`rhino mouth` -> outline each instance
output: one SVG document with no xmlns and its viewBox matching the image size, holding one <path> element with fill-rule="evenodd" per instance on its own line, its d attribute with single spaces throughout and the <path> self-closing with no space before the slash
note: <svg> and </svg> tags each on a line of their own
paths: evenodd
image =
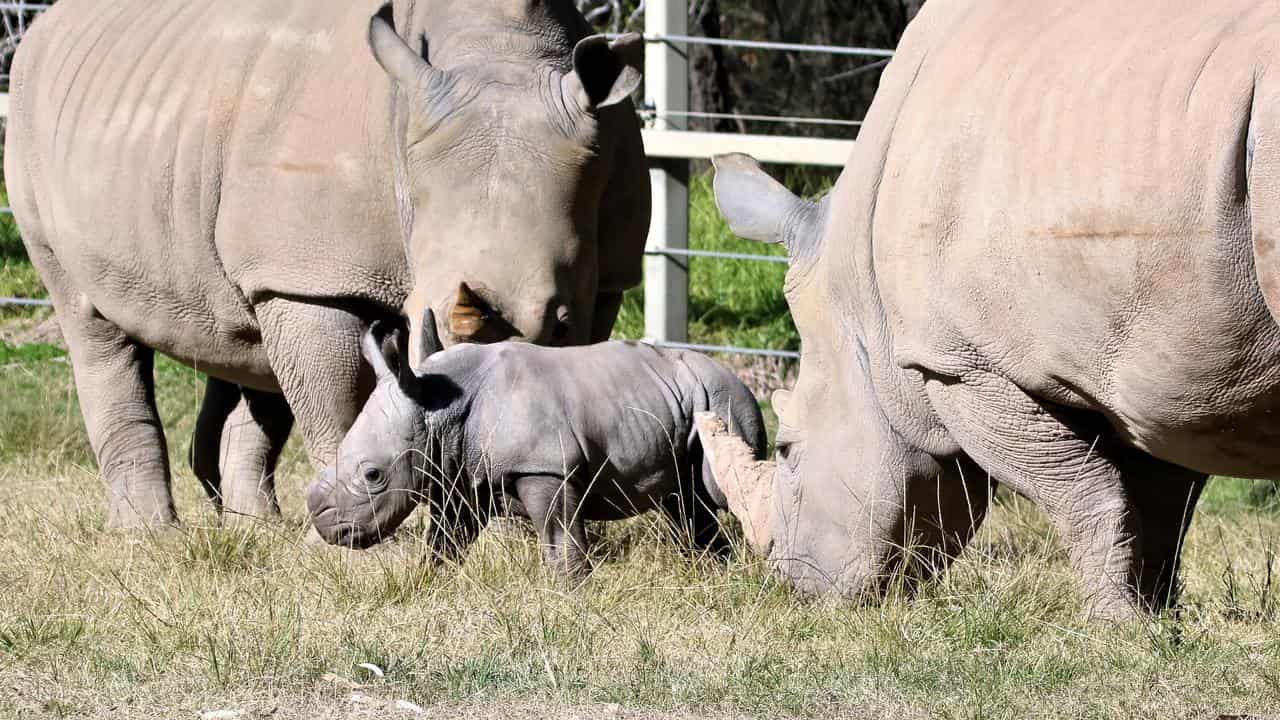
<svg viewBox="0 0 1280 720">
<path fill-rule="evenodd" d="M 312 522 L 318 534 L 330 545 L 352 549 L 361 550 L 366 549 L 383 541 L 386 537 L 377 531 L 371 532 L 354 521 L 343 521 L 335 522 L 337 509 L 333 507 L 328 507 L 313 515 Z"/>
<path fill-rule="evenodd" d="M 378 533 L 371 533 L 353 523 L 345 523 L 329 531 L 327 538 L 332 545 L 355 550 L 364 550 L 380 543 L 384 538 Z"/>
</svg>

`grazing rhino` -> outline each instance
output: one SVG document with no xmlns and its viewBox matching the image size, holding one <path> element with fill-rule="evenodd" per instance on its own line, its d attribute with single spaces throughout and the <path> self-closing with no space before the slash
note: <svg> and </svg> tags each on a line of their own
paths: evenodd
<svg viewBox="0 0 1280 720">
<path fill-rule="evenodd" d="M 35 23 L 15 58 L 5 160 L 8 190 L 27 248 L 53 299 L 70 351 L 85 422 L 110 496 L 112 526 L 174 521 L 167 452 L 154 400 L 152 360 L 155 349 L 206 372 L 211 378 L 193 449 L 195 472 L 238 513 L 278 513 L 270 473 L 296 416 L 313 461 L 328 464 L 374 382 L 357 349 L 362 332 L 375 318 L 437 309 L 449 342 L 488 342 L 511 338 L 554 344 L 580 344 L 608 338 L 625 288 L 638 283 L 649 212 L 649 186 L 638 122 L 628 96 L 640 82 L 641 40 L 595 37 L 569 0 L 397 0 L 379 10 L 382 0 L 62 0 Z"/>
<path fill-rule="evenodd" d="M 378 386 L 343 442 L 336 462 L 308 489 L 308 505 L 320 535 L 333 544 L 363 549 L 390 535 L 423 498 L 432 502 L 432 549 L 438 558 L 458 557 L 497 508 L 532 519 L 539 532 L 547 564 L 571 576 L 589 570 L 583 521 L 622 519 L 658 507 L 668 516 L 678 534 L 702 550 L 725 550 L 714 511 L 726 502 L 711 480 L 694 425 L 694 414 L 709 411 L 750 442 L 750 453 L 760 459 L 766 447 L 764 423 L 755 397 L 733 373 L 703 355 L 615 341 L 579 348 L 550 348 L 514 343 L 456 346 L 446 351 L 427 332 L 416 371 L 409 365 L 405 331 L 381 332 L 381 322 L 363 340 L 364 359 L 377 370 Z"/>
<path fill-rule="evenodd" d="M 1280 478 L 1280 64 L 1280 7 L 1246 0 L 1155 2 L 934 0 L 915 19 L 888 69 L 844 172 L 830 194 L 817 203 L 795 198 L 744 156 L 719 157 L 714 191 L 724 217 L 741 236 L 785 244 L 790 258 L 787 295 L 803 340 L 797 387 L 774 402 L 781 420 L 776 466 L 747 463 L 727 437 L 709 441 L 719 484 L 776 571 L 808 591 L 872 592 L 916 550 L 939 567 L 965 546 L 988 506 L 988 479 L 1005 484 L 1043 507 L 1063 538 L 1093 614 L 1116 619 L 1174 603 L 1180 545 L 1208 475 Z"/>
</svg>

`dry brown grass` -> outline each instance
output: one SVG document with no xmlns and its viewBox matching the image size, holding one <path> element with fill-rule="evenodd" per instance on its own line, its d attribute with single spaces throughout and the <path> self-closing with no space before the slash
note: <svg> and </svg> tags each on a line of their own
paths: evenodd
<svg viewBox="0 0 1280 720">
<path fill-rule="evenodd" d="M 685 559 L 671 547 L 654 519 L 615 524 L 606 531 L 597 573 L 581 587 L 566 587 L 541 573 L 533 539 L 524 531 L 487 532 L 465 565 L 437 573 L 423 568 L 419 524 L 375 552 L 355 553 L 303 544 L 300 489 L 310 473 L 295 448 L 288 456 L 282 487 L 287 523 L 220 529 L 183 461 L 200 384 L 196 375 L 165 362 L 160 366 L 161 410 L 169 424 L 183 529 L 121 535 L 103 531 L 103 497 L 80 427 L 66 364 L 33 353 L 0 364 L 0 717 L 194 718 L 206 710 L 240 710 L 245 718 L 415 717 L 395 702 L 412 702 L 433 717 L 523 717 L 1198 718 L 1230 713 L 1275 714 L 1280 706 L 1280 637 L 1273 575 L 1280 516 L 1248 506 L 1242 483 L 1217 482 L 1194 527 L 1186 555 L 1188 585 L 1183 614 L 1117 628 L 1084 623 L 1059 549 L 1037 511 L 1022 502 L 1003 503 L 961 563 L 913 600 L 898 596 L 872 608 L 800 597 L 767 577 L 753 560 L 742 555 L 727 565 Z M 359 664 L 377 665 L 386 675 L 378 679 Z"/>
</svg>

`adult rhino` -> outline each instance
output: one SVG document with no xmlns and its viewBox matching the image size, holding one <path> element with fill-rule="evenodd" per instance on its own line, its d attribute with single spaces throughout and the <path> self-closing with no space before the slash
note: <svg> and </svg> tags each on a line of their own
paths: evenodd
<svg viewBox="0 0 1280 720">
<path fill-rule="evenodd" d="M 10 198 L 30 255 L 50 291 L 69 347 L 86 427 L 110 496 L 111 526 L 175 521 L 165 443 L 154 401 L 152 362 L 154 349 L 207 372 L 212 379 L 193 448 L 196 473 L 217 492 L 220 439 L 228 509 L 254 514 L 277 511 L 270 473 L 295 416 L 314 462 L 328 465 L 374 382 L 361 360 L 358 341 L 372 320 L 402 312 L 415 319 L 434 308 L 447 342 L 486 342 L 513 338 L 548 344 L 579 344 L 608 337 L 624 289 L 637 283 L 649 209 L 647 170 L 630 95 L 639 82 L 640 39 L 595 37 L 569 0 L 398 0 L 381 8 L 381 0 L 115 0 L 62 0 L 35 24 L 15 58 L 5 163 Z"/>
<path fill-rule="evenodd" d="M 845 171 L 830 194 L 816 204 L 796 199 L 742 155 L 719 158 L 715 192 L 722 212 L 739 235 L 787 245 L 790 261 L 787 295 L 803 340 L 798 384 L 776 402 L 782 422 L 776 467 L 735 461 L 731 440 L 717 441 L 718 481 L 775 569 L 804 589 L 852 594 L 876 589 L 912 549 L 940 566 L 964 547 L 986 510 L 988 478 L 1007 485 L 1044 508 L 1063 538 L 1093 613 L 1115 619 L 1174 602 L 1180 545 L 1207 475 L 1280 478 L 1280 64 L 1280 6 L 1246 0 L 1156 2 L 932 0 L 911 25 L 887 71 Z"/>
</svg>

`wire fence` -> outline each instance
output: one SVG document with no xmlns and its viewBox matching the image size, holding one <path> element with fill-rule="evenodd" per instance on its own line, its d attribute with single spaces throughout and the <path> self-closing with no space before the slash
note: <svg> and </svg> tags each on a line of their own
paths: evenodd
<svg viewBox="0 0 1280 720">
<path fill-rule="evenodd" d="M 883 68 L 895 54 L 887 49 L 703 37 L 668 33 L 646 33 L 643 37 L 647 43 L 665 45 L 681 52 L 679 45 L 700 45 L 782 52 L 825 53 L 835 55 L 881 58 L 870 64 L 824 79 L 828 82 L 852 77 Z M 638 108 L 639 115 L 650 120 L 661 118 L 677 118 L 765 122 L 781 124 L 807 124 L 857 128 L 863 124 L 861 120 L 799 116 L 725 113 L 664 109 L 649 105 Z M 0 47 L 0 58 L 7 62 L 25 30 L 29 14 L 47 8 L 48 3 L 32 2 L 0 2 L 0 15 L 3 19 L 6 36 Z M 652 257 L 750 262 L 787 263 L 787 258 L 761 254 L 710 251 L 671 247 L 646 249 L 645 255 Z M 799 353 L 787 350 L 714 345 L 651 339 L 653 345 L 704 352 L 786 359 L 798 359 Z M 20 298 L 0 298 L 0 306 L 51 306 L 48 300 Z M 2 207 L 0 214 L 13 215 L 10 208 Z"/>
</svg>

